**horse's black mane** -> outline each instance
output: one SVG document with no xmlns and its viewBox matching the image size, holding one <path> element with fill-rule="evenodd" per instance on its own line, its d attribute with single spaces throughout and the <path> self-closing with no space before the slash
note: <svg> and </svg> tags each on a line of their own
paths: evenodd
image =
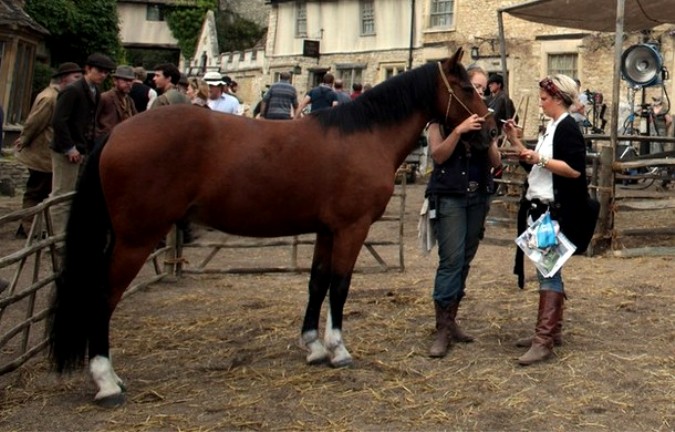
<svg viewBox="0 0 675 432">
<path fill-rule="evenodd" d="M 439 69 L 436 62 L 431 62 L 406 72 L 390 78 L 364 93 L 355 100 L 330 109 L 321 110 L 312 114 L 324 128 L 334 127 L 345 133 L 351 133 L 364 130 L 369 130 L 376 125 L 387 125 L 399 123 L 407 118 L 414 112 L 420 110 L 432 115 L 437 95 L 437 80 Z M 463 82 L 469 80 L 465 70 L 459 63 L 455 71 Z"/>
</svg>

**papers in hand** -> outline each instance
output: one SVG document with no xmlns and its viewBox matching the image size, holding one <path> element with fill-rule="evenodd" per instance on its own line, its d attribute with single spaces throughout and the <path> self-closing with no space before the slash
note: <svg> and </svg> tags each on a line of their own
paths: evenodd
<svg viewBox="0 0 675 432">
<path fill-rule="evenodd" d="M 435 245 L 436 241 L 431 224 L 431 214 L 433 210 L 429 208 L 429 201 L 428 198 L 424 200 L 420 213 L 418 221 L 418 238 L 420 251 L 425 255 L 429 254 Z"/>
<path fill-rule="evenodd" d="M 533 262 L 537 269 L 546 277 L 550 277 L 554 275 L 573 254 L 577 247 L 570 242 L 564 234 L 558 229 L 556 234 L 557 244 L 542 249 L 537 247 L 538 243 L 537 239 L 542 222 L 546 220 L 547 212 L 529 226 L 520 236 L 515 239 L 516 243 Z"/>
</svg>

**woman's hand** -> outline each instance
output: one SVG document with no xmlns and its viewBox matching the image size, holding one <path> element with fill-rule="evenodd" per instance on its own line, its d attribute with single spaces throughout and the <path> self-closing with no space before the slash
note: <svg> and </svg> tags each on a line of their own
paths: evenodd
<svg viewBox="0 0 675 432">
<path fill-rule="evenodd" d="M 533 165 L 539 163 L 540 161 L 540 155 L 536 151 L 529 149 L 525 149 L 520 152 L 519 155 L 520 160 Z"/>
<path fill-rule="evenodd" d="M 472 114 L 472 115 L 468 117 L 459 125 L 454 130 L 460 135 L 466 133 L 479 130 L 481 129 L 485 120 L 484 118 L 476 114 Z"/>
</svg>

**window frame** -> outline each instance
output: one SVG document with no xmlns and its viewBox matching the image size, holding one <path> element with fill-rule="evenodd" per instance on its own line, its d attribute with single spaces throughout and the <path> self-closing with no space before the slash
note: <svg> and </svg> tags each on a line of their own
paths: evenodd
<svg viewBox="0 0 675 432">
<path fill-rule="evenodd" d="M 546 59 L 546 75 L 549 76 L 557 74 L 563 74 L 573 78 L 578 77 L 579 69 L 579 52 L 554 52 L 556 53 L 548 52 Z M 558 61 L 558 65 L 553 65 L 553 63 L 556 59 L 561 60 L 571 59 L 573 63 L 570 68 L 565 68 L 561 65 L 562 61 Z"/>
<path fill-rule="evenodd" d="M 163 5 L 157 4 L 146 4 L 146 21 L 155 22 L 161 22 L 166 21 L 165 13 Z"/>
<path fill-rule="evenodd" d="M 429 29 L 451 29 L 455 27 L 455 12 L 456 0 L 431 0 L 429 6 L 430 6 L 429 13 Z M 438 11 L 438 6 L 442 4 L 448 6 L 448 10 Z M 438 22 L 442 19 L 449 21 L 444 24 Z"/>
<path fill-rule="evenodd" d="M 335 78 L 343 80 L 343 88 L 351 91 L 354 82 L 358 82 L 363 84 L 363 80 L 364 72 L 366 68 L 365 65 L 359 64 L 350 64 L 348 65 L 336 65 L 335 72 Z"/>
<path fill-rule="evenodd" d="M 393 63 L 381 63 L 379 67 L 381 74 L 381 81 L 384 81 L 390 78 L 406 71 L 407 67 L 405 63 L 397 62 Z"/>
<path fill-rule="evenodd" d="M 306 1 L 296 1 L 295 6 L 295 38 L 307 38 L 307 5 Z"/>
<path fill-rule="evenodd" d="M 374 0 L 360 0 L 360 26 L 361 36 L 372 36 L 376 35 L 375 10 L 375 4 Z"/>
<path fill-rule="evenodd" d="M 8 105 L 5 109 L 4 116 L 4 124 L 23 124 L 27 117 L 30 109 L 31 91 L 32 80 L 25 77 L 32 77 L 32 73 L 36 52 L 36 48 L 35 44 L 20 39 L 16 45 L 16 52 L 14 58 L 14 65 L 12 71 L 12 83 Z"/>
</svg>

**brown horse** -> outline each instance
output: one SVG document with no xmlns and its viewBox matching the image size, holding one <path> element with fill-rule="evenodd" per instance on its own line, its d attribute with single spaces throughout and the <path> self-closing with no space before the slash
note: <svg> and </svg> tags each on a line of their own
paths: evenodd
<svg viewBox="0 0 675 432">
<path fill-rule="evenodd" d="M 484 116 L 489 110 L 472 86 L 461 63 L 461 48 L 450 59 L 425 65 L 385 81 L 352 102 L 293 121 L 256 120 L 222 114 L 185 105 L 164 107 L 135 116 L 116 127 L 105 144 L 91 153 L 73 201 L 67 229 L 63 269 L 57 281 L 52 315 L 49 322 L 51 357 L 59 373 L 83 367 L 88 353 L 90 371 L 99 390 L 94 401 L 115 406 L 124 400 L 124 384 L 114 372 L 109 354 L 109 323 L 116 306 L 148 256 L 177 221 L 194 220 L 224 232 L 242 236 L 267 237 L 317 233 L 309 284 L 309 298 L 300 339 L 309 352 L 307 362 L 311 364 L 329 360 L 334 367 L 349 365 L 353 361 L 342 340 L 343 312 L 355 262 L 371 226 L 383 213 L 394 189 L 396 170 L 416 144 L 428 120 L 438 119 L 453 127 L 473 113 Z M 489 116 L 482 129 L 464 138 L 478 145 L 496 136 L 495 121 Z M 321 304 L 329 293 L 329 321 L 323 343 L 318 334 Z"/>
</svg>

